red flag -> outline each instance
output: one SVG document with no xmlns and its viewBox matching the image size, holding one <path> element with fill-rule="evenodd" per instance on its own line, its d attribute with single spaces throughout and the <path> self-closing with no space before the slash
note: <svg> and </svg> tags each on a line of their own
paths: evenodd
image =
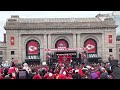
<svg viewBox="0 0 120 90">
<path fill-rule="evenodd" d="M 10 41 L 12 46 L 13 44 L 14 46 L 14 37 L 11 37 Z"/>
<path fill-rule="evenodd" d="M 112 35 L 109 35 L 109 43 L 112 43 Z"/>
</svg>

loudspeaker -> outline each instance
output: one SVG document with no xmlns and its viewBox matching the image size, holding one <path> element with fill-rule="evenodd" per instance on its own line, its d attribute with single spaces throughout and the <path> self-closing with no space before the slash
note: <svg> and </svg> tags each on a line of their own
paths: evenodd
<svg viewBox="0 0 120 90">
<path fill-rule="evenodd" d="M 117 66 L 118 64 L 118 60 L 111 60 L 110 63 L 111 66 Z"/>
</svg>

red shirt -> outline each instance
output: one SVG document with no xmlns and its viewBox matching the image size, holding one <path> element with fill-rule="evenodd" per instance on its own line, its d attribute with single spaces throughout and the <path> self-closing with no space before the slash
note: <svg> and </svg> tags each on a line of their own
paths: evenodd
<svg viewBox="0 0 120 90">
<path fill-rule="evenodd" d="M 46 69 L 47 72 L 49 69 L 49 67 L 48 66 L 45 67 Z"/>
<path fill-rule="evenodd" d="M 58 79 L 66 79 L 67 78 L 64 74 L 60 74 L 58 77 Z"/>
<path fill-rule="evenodd" d="M 52 76 L 55 80 L 56 78 L 56 74 L 52 74 Z"/>
<path fill-rule="evenodd" d="M 43 78 L 39 75 L 37 74 L 32 78 L 35 79 L 41 79 Z"/>
<path fill-rule="evenodd" d="M 0 79 L 5 79 L 1 76 L 0 74 Z"/>
<path fill-rule="evenodd" d="M 44 76 L 44 77 L 46 80 L 49 76 L 47 72 Z"/>
<path fill-rule="evenodd" d="M 66 78 L 69 79 L 73 79 L 71 75 L 70 75 Z"/>
<path fill-rule="evenodd" d="M 68 71 L 69 69 L 69 71 L 73 69 L 72 67 L 69 67 Z"/>
<path fill-rule="evenodd" d="M 98 76 L 99 79 L 100 77 L 100 72 L 99 71 L 96 72 Z"/>
<path fill-rule="evenodd" d="M 79 68 L 79 73 L 82 77 L 83 76 L 83 72 L 81 68 Z"/>
<path fill-rule="evenodd" d="M 0 73 L 2 74 L 3 73 L 3 69 L 1 67 L 0 69 Z"/>
<path fill-rule="evenodd" d="M 8 71 L 8 74 L 10 74 L 14 72 L 15 72 L 15 68 L 17 67 L 10 67 Z"/>
<path fill-rule="evenodd" d="M 51 76 L 48 76 L 47 79 L 53 79 L 53 76 L 49 77 Z"/>
</svg>

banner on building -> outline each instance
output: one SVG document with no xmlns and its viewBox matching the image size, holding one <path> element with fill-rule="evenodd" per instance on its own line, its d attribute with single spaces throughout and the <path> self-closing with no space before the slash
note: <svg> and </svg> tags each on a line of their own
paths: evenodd
<svg viewBox="0 0 120 90">
<path fill-rule="evenodd" d="M 86 48 L 88 53 L 97 53 L 97 45 L 96 41 L 92 39 L 88 39 L 85 43 L 86 44 L 84 44 Z"/>
<path fill-rule="evenodd" d="M 109 35 L 109 43 L 112 43 L 112 35 Z"/>
<path fill-rule="evenodd" d="M 10 39 L 11 45 L 14 45 L 14 38 L 13 35 Z"/>
<path fill-rule="evenodd" d="M 28 55 L 33 54 L 38 54 L 39 53 L 38 46 L 39 48 L 39 44 L 35 41 L 31 41 L 29 42 L 28 42 L 27 46 L 28 50 L 27 48 L 28 52 L 27 50 L 28 54 L 27 52 Z"/>
<path fill-rule="evenodd" d="M 68 48 L 68 44 L 66 40 L 62 39 L 64 40 L 60 39 L 62 40 L 57 41 L 56 46 L 56 48 Z"/>
<path fill-rule="evenodd" d="M 31 40 L 27 42 L 26 47 L 26 60 L 38 60 L 39 59 L 40 61 L 40 47 L 39 43 L 35 40 Z"/>
</svg>

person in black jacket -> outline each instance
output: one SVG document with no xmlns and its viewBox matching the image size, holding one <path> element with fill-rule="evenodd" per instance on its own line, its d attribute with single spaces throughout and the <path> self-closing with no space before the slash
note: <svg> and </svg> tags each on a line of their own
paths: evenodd
<svg viewBox="0 0 120 90">
<path fill-rule="evenodd" d="M 79 70 L 75 70 L 75 74 L 71 77 L 74 79 L 81 79 L 81 75 L 77 72 L 79 72 Z"/>
<path fill-rule="evenodd" d="M 33 78 L 36 74 L 35 70 L 33 68 L 32 70 L 29 74 L 29 79 L 33 79 Z"/>
<path fill-rule="evenodd" d="M 8 69 L 10 68 L 5 68 L 3 72 L 4 72 L 3 76 L 9 75 L 6 73 L 8 73 Z"/>
<path fill-rule="evenodd" d="M 19 70 L 16 74 L 16 79 L 29 79 L 30 77 L 28 72 L 24 69 L 21 68 L 23 67 L 19 67 Z M 23 75 L 24 74 L 26 75 L 21 77 L 20 75 L 21 71 L 24 71 Z"/>
</svg>

